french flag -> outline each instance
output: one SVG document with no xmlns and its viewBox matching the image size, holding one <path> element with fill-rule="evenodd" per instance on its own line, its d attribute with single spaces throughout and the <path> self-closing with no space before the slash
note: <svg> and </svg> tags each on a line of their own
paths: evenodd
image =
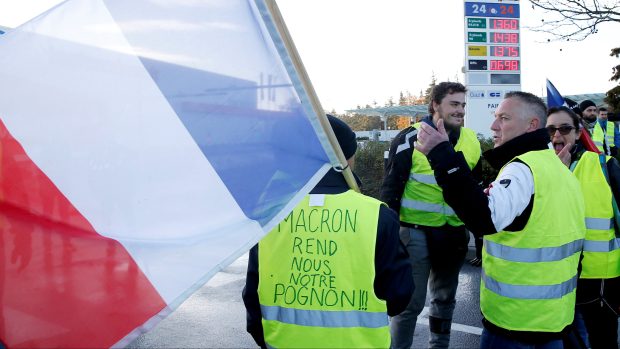
<svg viewBox="0 0 620 349">
<path fill-rule="evenodd" d="M 546 80 L 547 100 L 547 104 L 549 108 L 553 107 L 566 106 L 565 101 L 561 94 L 559 92 L 555 87 L 550 81 L 549 79 Z"/>
<path fill-rule="evenodd" d="M 273 14 L 273 0 L 223 0 L 201 1 L 155 0 L 69 0 L 0 37 L 0 278 L 0 342 L 10 348 L 80 348 L 123 347 L 175 309 L 213 275 L 241 255 L 276 225 L 339 159 L 309 102 L 311 95 L 304 88 Z"/>
</svg>

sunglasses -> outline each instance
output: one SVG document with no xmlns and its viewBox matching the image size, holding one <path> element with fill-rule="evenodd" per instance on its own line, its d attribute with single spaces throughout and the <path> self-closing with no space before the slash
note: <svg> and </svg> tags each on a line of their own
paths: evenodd
<svg viewBox="0 0 620 349">
<path fill-rule="evenodd" d="M 556 131 L 559 131 L 561 135 L 568 135 L 571 131 L 575 129 L 575 127 L 566 125 L 563 125 L 559 127 L 551 126 L 547 126 L 546 128 L 548 132 L 551 137 L 555 135 Z"/>
</svg>

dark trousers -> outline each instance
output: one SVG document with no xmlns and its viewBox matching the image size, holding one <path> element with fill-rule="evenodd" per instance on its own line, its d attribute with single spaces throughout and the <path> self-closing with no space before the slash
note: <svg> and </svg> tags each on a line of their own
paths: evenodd
<svg viewBox="0 0 620 349">
<path fill-rule="evenodd" d="M 601 304 L 600 300 L 585 304 L 581 304 L 577 306 L 583 317 L 588 334 L 589 343 L 592 349 L 618 349 L 618 337 L 617 333 L 618 329 L 618 317 L 606 303 Z"/>
</svg>

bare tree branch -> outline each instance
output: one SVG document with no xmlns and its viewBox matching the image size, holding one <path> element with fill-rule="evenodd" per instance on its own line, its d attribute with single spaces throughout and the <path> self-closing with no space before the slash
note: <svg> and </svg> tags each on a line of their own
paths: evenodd
<svg viewBox="0 0 620 349">
<path fill-rule="evenodd" d="M 532 7 L 542 9 L 545 17 L 540 25 L 530 28 L 532 31 L 548 33 L 553 40 L 573 40 L 580 41 L 597 32 L 597 28 L 600 24 L 610 22 L 620 23 L 620 0 L 530 0 Z"/>
</svg>

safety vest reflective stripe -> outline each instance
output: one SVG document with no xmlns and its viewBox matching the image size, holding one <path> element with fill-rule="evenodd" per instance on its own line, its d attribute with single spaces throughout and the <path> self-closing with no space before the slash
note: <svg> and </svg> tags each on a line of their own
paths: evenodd
<svg viewBox="0 0 620 349">
<path fill-rule="evenodd" d="M 291 308 L 285 308 L 277 306 L 269 306 L 261 305 L 261 309 L 262 315 L 265 320 L 272 320 L 295 325 L 336 328 L 347 327 L 354 327 L 377 328 L 384 327 L 389 325 L 388 317 L 385 312 L 346 311 L 332 311 L 306 310 Z"/>
<path fill-rule="evenodd" d="M 606 127 L 604 131 L 605 133 L 606 142 L 608 147 L 614 146 L 615 144 L 615 126 L 613 122 L 607 121 L 606 123 Z"/>
<path fill-rule="evenodd" d="M 421 211 L 436 213 L 440 213 L 449 216 L 456 215 L 453 209 L 447 205 L 428 203 L 415 200 L 407 199 L 402 198 L 401 207 L 404 207 Z"/>
<path fill-rule="evenodd" d="M 598 146 L 603 146 L 603 142 L 599 141 L 594 141 L 594 144 Z"/>
<path fill-rule="evenodd" d="M 620 249 L 620 238 L 616 238 L 609 241 L 597 241 L 587 240 L 584 245 L 584 251 L 589 252 L 609 252 L 614 251 Z"/>
<path fill-rule="evenodd" d="M 486 289 L 502 296 L 514 299 L 558 299 L 572 292 L 576 288 L 577 282 L 577 277 L 576 275 L 570 279 L 559 284 L 549 285 L 514 285 L 500 282 L 486 275 L 483 270 L 482 276 Z"/>
<path fill-rule="evenodd" d="M 586 227 L 587 229 L 598 230 L 608 230 L 612 228 L 613 226 L 613 219 L 595 218 L 590 218 L 586 217 Z"/>
<path fill-rule="evenodd" d="M 434 175 L 421 174 L 415 173 L 410 173 L 410 175 L 409 180 L 414 181 L 415 181 L 427 184 L 437 184 L 436 180 Z"/>
<path fill-rule="evenodd" d="M 515 262 L 542 262 L 559 261 L 581 251 L 584 243 L 584 239 L 579 239 L 557 247 L 531 248 L 520 248 L 503 245 L 489 240 L 485 240 L 484 244 L 487 254 L 502 259 Z"/>
</svg>

